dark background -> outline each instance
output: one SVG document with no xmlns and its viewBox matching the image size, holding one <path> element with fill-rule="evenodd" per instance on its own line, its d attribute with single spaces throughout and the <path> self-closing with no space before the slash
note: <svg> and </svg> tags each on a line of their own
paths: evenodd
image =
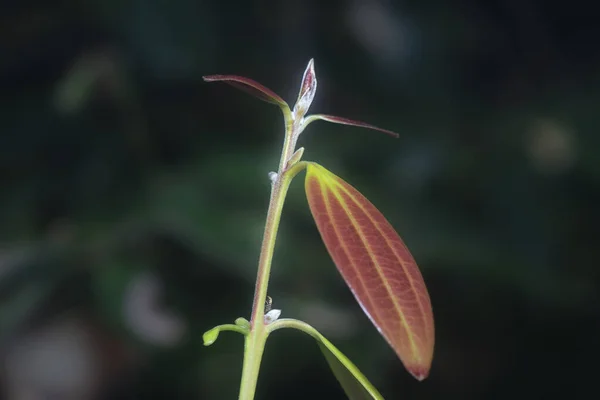
<svg viewBox="0 0 600 400">
<path fill-rule="evenodd" d="M 363 120 L 401 133 L 398 140 L 370 131 L 318 122 L 301 137 L 306 160 L 316 160 L 358 188 L 387 216 L 411 249 L 422 270 L 431 295 L 436 322 L 436 350 L 430 377 L 421 384 L 411 377 L 356 304 L 328 256 L 308 211 L 301 178 L 293 184 L 285 207 L 269 293 L 284 316 L 307 320 L 346 353 L 389 399 L 596 399 L 600 349 L 599 270 L 600 138 L 597 131 L 600 96 L 600 26 L 595 4 L 582 1 L 475 1 L 297 0 L 293 1 L 111 0 L 17 1 L 3 1 L 0 10 L 0 346 L 2 399 L 236 399 L 242 360 L 242 337 L 224 332 L 213 346 L 204 348 L 201 337 L 204 330 L 249 314 L 269 189 L 268 172 L 277 168 L 283 125 L 279 110 L 221 84 L 203 84 L 202 74 L 237 74 L 258 80 L 293 104 L 307 60 L 315 58 L 319 89 L 311 110 Z M 279 331 L 269 339 L 256 398 L 265 399 L 345 398 L 313 340 L 293 331 Z"/>
</svg>

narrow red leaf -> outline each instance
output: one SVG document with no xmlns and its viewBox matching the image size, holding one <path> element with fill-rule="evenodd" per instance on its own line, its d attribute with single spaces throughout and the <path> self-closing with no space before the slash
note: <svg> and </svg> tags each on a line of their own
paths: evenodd
<svg viewBox="0 0 600 400">
<path fill-rule="evenodd" d="M 387 134 L 394 137 L 399 137 L 399 134 L 389 130 L 383 129 L 373 125 L 359 121 L 349 119 L 330 115 L 318 114 L 314 114 L 316 115 L 311 115 L 306 118 L 305 125 L 307 125 L 317 120 L 322 120 L 334 123 L 359 127 L 366 128 L 379 131 Z"/>
<path fill-rule="evenodd" d="M 311 162 L 307 168 L 305 187 L 310 208 L 322 238 L 335 264 L 363 310 L 394 350 L 412 375 L 421 380 L 428 376 L 433 355 L 434 341 L 434 323 L 430 300 L 423 278 L 411 254 L 394 229 L 374 205 L 353 187 L 320 165 Z"/>
<path fill-rule="evenodd" d="M 281 107 L 289 108 L 286 102 L 278 95 L 270 89 L 251 79 L 239 76 L 231 75 L 211 75 L 202 77 L 205 82 L 212 82 L 221 81 L 227 83 L 260 99 L 267 102 L 278 105 Z"/>
</svg>

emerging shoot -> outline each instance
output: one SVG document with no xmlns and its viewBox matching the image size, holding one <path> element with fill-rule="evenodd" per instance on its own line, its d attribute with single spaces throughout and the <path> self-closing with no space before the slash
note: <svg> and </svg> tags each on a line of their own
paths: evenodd
<svg viewBox="0 0 600 400">
<path fill-rule="evenodd" d="M 397 133 L 358 121 L 324 114 L 306 115 L 316 94 L 317 82 L 314 63 L 312 58 L 305 69 L 297 100 L 292 110 L 278 94 L 252 79 L 231 75 L 214 75 L 203 77 L 206 82 L 222 81 L 239 88 L 265 101 L 280 106 L 285 120 L 284 140 L 278 171 L 268 173 L 271 184 L 271 193 L 258 265 L 258 269 L 250 322 L 239 317 L 234 324 L 219 325 L 204 334 L 205 345 L 213 344 L 221 330 L 233 330 L 246 336 L 239 400 L 250 400 L 254 398 L 263 351 L 269 334 L 281 328 L 293 328 L 304 332 L 316 339 L 332 370 L 349 398 L 383 398 L 353 363 L 310 325 L 294 319 L 279 319 L 282 310 L 272 308 L 272 300 L 267 294 L 270 272 L 279 224 L 287 191 L 293 178 L 306 168 L 305 189 L 310 209 L 322 239 L 338 270 L 363 310 L 412 375 L 420 381 L 427 377 L 432 361 L 434 345 L 434 321 L 429 295 L 418 267 L 406 246 L 387 220 L 360 192 L 319 164 L 301 161 L 305 148 L 295 149 L 300 135 L 310 123 L 318 120 L 376 130 L 398 138 Z"/>
</svg>

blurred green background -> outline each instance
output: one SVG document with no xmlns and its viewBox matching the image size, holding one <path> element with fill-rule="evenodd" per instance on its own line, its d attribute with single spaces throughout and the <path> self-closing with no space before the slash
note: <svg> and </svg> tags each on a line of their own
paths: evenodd
<svg viewBox="0 0 600 400">
<path fill-rule="evenodd" d="M 279 110 L 221 84 L 204 84 L 202 74 L 237 74 L 260 81 L 293 104 L 306 62 L 314 56 L 320 89 L 310 110 L 363 120 L 401 133 L 399 141 L 375 132 L 323 123 L 313 123 L 300 140 L 307 160 L 316 160 L 355 186 L 384 213 L 410 247 L 428 283 L 436 320 L 436 351 L 430 377 L 421 384 L 412 378 L 363 314 L 332 264 L 308 211 L 301 179 L 293 183 L 284 212 L 269 293 L 285 317 L 301 318 L 316 327 L 355 362 L 388 399 L 575 399 L 596 397 L 600 331 L 599 288 L 600 171 L 598 117 L 600 98 L 600 28 L 594 6 L 579 0 L 568 2 L 522 0 L 489 1 L 293 0 L 289 1 L 127 0 L 7 0 L 0 7 L 0 350 L 2 399 L 235 399 L 237 395 L 242 357 L 242 337 L 224 332 L 213 346 L 205 348 L 200 337 L 205 330 L 250 313 L 259 248 L 269 195 L 268 172 L 277 168 L 283 125 Z M 258 387 L 258 399 L 345 398 L 313 340 L 294 331 L 280 331 L 269 339 Z"/>
</svg>

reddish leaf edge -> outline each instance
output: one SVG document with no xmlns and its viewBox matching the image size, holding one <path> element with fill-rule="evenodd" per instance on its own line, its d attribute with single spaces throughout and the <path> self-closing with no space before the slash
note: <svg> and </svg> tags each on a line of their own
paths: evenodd
<svg viewBox="0 0 600 400">
<path fill-rule="evenodd" d="M 283 108 L 289 109 L 288 104 L 278 95 L 273 91 L 265 86 L 251 79 L 234 75 L 210 75 L 202 77 L 205 82 L 223 82 L 228 84 L 266 102 L 278 105 Z"/>
<path fill-rule="evenodd" d="M 359 127 L 378 131 L 386 134 L 395 138 L 399 138 L 399 134 L 393 131 L 381 128 L 364 122 L 341 117 L 331 115 L 319 114 L 314 114 L 306 117 L 305 122 L 305 126 L 315 121 L 320 120 L 338 124 Z"/>
</svg>

